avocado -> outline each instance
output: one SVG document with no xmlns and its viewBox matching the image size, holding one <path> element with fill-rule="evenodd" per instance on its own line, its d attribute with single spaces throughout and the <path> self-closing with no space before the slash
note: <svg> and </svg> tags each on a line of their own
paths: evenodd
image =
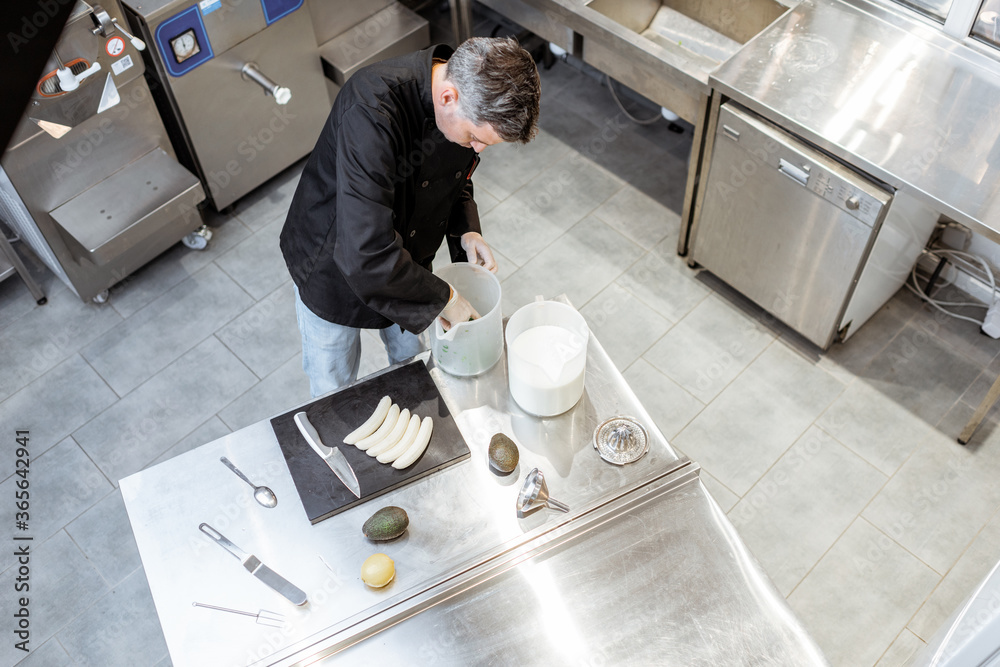
<svg viewBox="0 0 1000 667">
<path fill-rule="evenodd" d="M 404 509 L 394 506 L 388 506 L 379 510 L 374 514 L 363 524 L 362 531 L 365 536 L 374 541 L 387 541 L 397 538 L 406 531 L 409 521 Z"/>
<path fill-rule="evenodd" d="M 488 451 L 489 460 L 491 465 L 497 470 L 505 474 L 509 474 L 517 467 L 519 459 L 519 453 L 516 445 L 509 437 L 502 433 L 497 433 L 491 439 Z"/>
</svg>

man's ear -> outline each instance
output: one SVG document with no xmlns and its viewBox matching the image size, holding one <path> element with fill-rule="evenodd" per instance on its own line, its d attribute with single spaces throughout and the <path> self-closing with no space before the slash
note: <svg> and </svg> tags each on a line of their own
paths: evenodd
<svg viewBox="0 0 1000 667">
<path fill-rule="evenodd" d="M 445 81 L 440 91 L 439 98 L 441 105 L 446 107 L 452 104 L 457 104 L 458 100 L 458 91 L 450 82 Z"/>
</svg>

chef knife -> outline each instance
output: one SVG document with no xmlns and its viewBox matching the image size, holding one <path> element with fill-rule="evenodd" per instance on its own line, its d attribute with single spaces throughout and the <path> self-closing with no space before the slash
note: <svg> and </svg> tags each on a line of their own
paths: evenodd
<svg viewBox="0 0 1000 667">
<path fill-rule="evenodd" d="M 303 410 L 294 415 L 294 420 L 299 430 L 315 452 L 323 459 L 335 474 L 356 497 L 360 498 L 360 485 L 353 469 L 342 452 L 337 448 L 324 445 L 317 431 Z"/>
<path fill-rule="evenodd" d="M 245 568 L 266 585 L 280 594 L 294 604 L 301 606 L 307 602 L 307 597 L 305 593 L 265 565 L 256 557 L 243 551 L 212 527 L 205 523 L 200 523 L 199 529 L 240 560 Z"/>
</svg>

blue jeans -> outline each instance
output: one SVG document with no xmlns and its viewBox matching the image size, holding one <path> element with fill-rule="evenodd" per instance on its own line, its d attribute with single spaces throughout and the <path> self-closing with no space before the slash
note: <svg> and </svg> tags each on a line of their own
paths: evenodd
<svg viewBox="0 0 1000 667">
<path fill-rule="evenodd" d="M 303 357 L 303 369 L 310 380 L 310 390 L 313 398 L 330 392 L 356 380 L 360 364 L 361 350 L 361 329 L 329 322 L 312 312 L 301 300 L 295 287 L 296 315 L 302 339 Z M 423 351 L 425 347 L 419 335 L 403 331 L 397 324 L 379 330 L 380 337 L 384 344 L 391 364 L 404 361 Z"/>
</svg>

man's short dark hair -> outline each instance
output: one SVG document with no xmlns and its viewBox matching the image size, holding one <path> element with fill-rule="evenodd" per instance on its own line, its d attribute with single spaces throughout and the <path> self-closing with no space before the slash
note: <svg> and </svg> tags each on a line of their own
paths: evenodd
<svg viewBox="0 0 1000 667">
<path fill-rule="evenodd" d="M 446 78 L 457 88 L 461 113 L 478 126 L 487 122 L 505 142 L 527 143 L 536 135 L 539 112 L 540 86 L 537 69 L 531 55 L 512 38 L 494 38 L 474 37 L 462 43 L 447 62 Z"/>
</svg>

